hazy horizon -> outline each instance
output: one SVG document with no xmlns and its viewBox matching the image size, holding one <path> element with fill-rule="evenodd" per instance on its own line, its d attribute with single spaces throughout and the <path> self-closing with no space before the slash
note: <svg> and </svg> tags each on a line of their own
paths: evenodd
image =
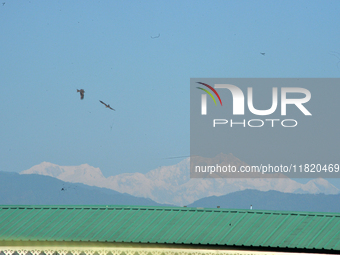
<svg viewBox="0 0 340 255">
<path fill-rule="evenodd" d="M 21 172 L 45 161 L 64 166 L 74 166 L 86 163 L 95 167 L 99 167 L 105 176 L 139 172 L 144 174 L 159 167 L 177 164 L 186 156 L 190 156 L 190 78 L 200 77 L 225 78 L 287 78 L 291 77 L 320 78 L 340 78 L 339 15 L 340 1 L 287 1 L 283 2 L 261 1 L 184 1 L 180 2 L 154 1 L 137 2 L 111 1 L 25 1 L 7 1 L 0 5 L 0 72 L 1 76 L 0 95 L 1 118 L 0 171 Z M 331 183 L 340 189 L 340 179 L 330 179 Z M 84 100 L 80 99 L 77 89 L 84 89 Z M 106 108 L 100 101 L 110 105 L 115 111 Z M 300 178 L 297 182 L 307 182 Z"/>
</svg>

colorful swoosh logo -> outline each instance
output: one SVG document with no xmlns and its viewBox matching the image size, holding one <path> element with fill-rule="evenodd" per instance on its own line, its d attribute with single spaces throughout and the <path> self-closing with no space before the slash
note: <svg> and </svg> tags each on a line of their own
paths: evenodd
<svg viewBox="0 0 340 255">
<path fill-rule="evenodd" d="M 216 90 L 211 86 L 207 84 L 200 82 L 196 82 L 198 83 L 205 86 L 210 89 L 210 90 L 214 92 L 214 93 L 218 98 L 220 102 L 220 103 L 222 107 L 222 102 L 220 97 Z M 206 89 L 198 87 L 197 88 L 202 90 L 206 92 L 206 93 L 210 95 L 213 100 L 215 104 L 216 105 L 217 105 L 216 101 L 214 97 L 211 92 Z"/>
</svg>

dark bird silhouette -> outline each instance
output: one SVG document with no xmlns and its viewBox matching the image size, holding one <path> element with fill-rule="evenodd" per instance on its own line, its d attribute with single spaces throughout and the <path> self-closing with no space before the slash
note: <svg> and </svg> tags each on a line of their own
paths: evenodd
<svg viewBox="0 0 340 255">
<path fill-rule="evenodd" d="M 109 104 L 105 104 L 104 102 L 99 100 L 100 102 L 106 106 L 106 108 L 108 108 L 115 111 L 115 109 L 111 108 Z"/>
<path fill-rule="evenodd" d="M 157 35 L 159 36 L 151 36 L 152 39 L 155 39 L 160 37 L 160 34 Z"/>
<path fill-rule="evenodd" d="M 5 3 L 5 2 L 3 2 L 2 4 L 4 7 Z"/>
<path fill-rule="evenodd" d="M 77 92 L 80 92 L 80 98 L 81 100 L 84 99 L 84 95 L 85 91 L 82 89 L 78 90 L 77 88 Z"/>
<path fill-rule="evenodd" d="M 71 185 L 65 186 L 65 184 L 63 184 L 63 188 L 62 186 L 61 191 L 66 191 L 70 190 L 68 191 L 75 190 L 76 192 L 77 186 L 75 185 Z"/>
<path fill-rule="evenodd" d="M 266 52 L 261 52 L 260 55 L 261 53 L 264 57 L 265 53 Z"/>
</svg>

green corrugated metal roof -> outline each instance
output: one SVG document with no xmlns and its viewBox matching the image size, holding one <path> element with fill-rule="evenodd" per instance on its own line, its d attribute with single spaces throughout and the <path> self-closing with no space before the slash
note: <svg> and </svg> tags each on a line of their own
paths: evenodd
<svg viewBox="0 0 340 255">
<path fill-rule="evenodd" d="M 167 244 L 191 244 L 256 247 L 340 250 L 340 214 L 332 213 L 292 212 L 245 210 L 169 207 L 89 206 L 0 206 L 0 241 L 73 241 L 106 242 L 150 243 Z"/>
</svg>

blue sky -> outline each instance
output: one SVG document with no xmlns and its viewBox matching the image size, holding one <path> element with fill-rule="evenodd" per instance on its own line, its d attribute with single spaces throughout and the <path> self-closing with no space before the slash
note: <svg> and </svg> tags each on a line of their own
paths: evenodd
<svg viewBox="0 0 340 255">
<path fill-rule="evenodd" d="M 164 158 L 189 155 L 189 112 L 189 92 L 190 78 L 204 78 L 309 77 L 340 77 L 340 1 L 43 1 L 27 0 L 17 1 L 3 0 L 4 4 L 0 4 L 0 129 L 0 170 L 19 172 L 45 161 L 61 165 L 78 165 L 86 163 L 100 168 L 105 176 L 134 172 L 145 173 L 159 166 L 175 164 L 181 160 Z M 98 100 L 109 103 L 116 111 L 107 110 Z M 81 101 L 76 89 L 85 89 L 85 98 Z"/>
</svg>

